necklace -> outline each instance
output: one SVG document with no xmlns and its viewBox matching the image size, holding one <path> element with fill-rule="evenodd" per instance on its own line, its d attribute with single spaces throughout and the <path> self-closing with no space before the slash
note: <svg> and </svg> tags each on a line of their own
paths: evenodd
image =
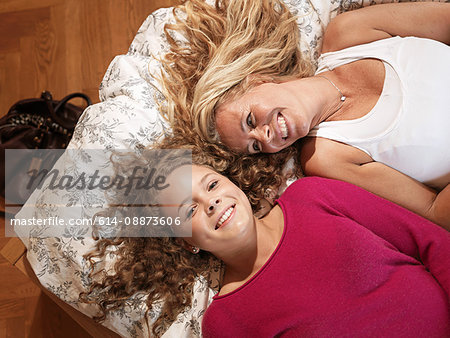
<svg viewBox="0 0 450 338">
<path fill-rule="evenodd" d="M 335 113 L 341 108 L 344 103 L 345 99 L 346 101 L 346 96 L 344 96 L 339 88 L 329 79 L 326 76 L 322 75 L 317 75 L 317 77 L 321 77 L 325 79 L 339 92 L 340 96 L 340 104 L 336 110 Z"/>
</svg>

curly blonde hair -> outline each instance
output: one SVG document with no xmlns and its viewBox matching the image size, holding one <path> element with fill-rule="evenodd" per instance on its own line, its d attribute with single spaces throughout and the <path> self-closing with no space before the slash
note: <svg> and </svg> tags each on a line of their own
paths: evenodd
<svg viewBox="0 0 450 338">
<path fill-rule="evenodd" d="M 161 61 L 163 70 L 159 79 L 165 99 L 160 106 L 162 112 L 170 122 L 175 136 L 187 139 L 183 142 L 193 142 L 206 151 L 219 162 L 224 169 L 220 172 L 233 177 L 243 191 L 247 193 L 253 205 L 257 204 L 268 188 L 276 192 L 285 179 L 283 169 L 287 161 L 293 157 L 296 162 L 294 175 L 298 177 L 302 176 L 297 148 L 293 146 L 271 155 L 264 154 L 250 155 L 240 154 L 228 148 L 220 143 L 215 128 L 214 114 L 218 104 L 249 89 L 263 78 L 271 77 L 280 82 L 295 77 L 310 76 L 313 72 L 313 65 L 307 60 L 303 59 L 299 47 L 299 33 L 295 18 L 280 0 L 262 0 L 254 1 L 216 0 L 214 7 L 201 0 L 192 0 L 174 9 L 175 23 L 165 25 L 165 33 L 171 48 Z M 184 37 L 181 41 L 174 38 L 174 32 Z"/>
<path fill-rule="evenodd" d="M 165 30 L 171 49 L 162 62 L 164 72 L 160 75 L 164 93 L 169 102 L 164 111 L 173 125 L 180 124 L 194 128 L 208 142 L 219 142 L 215 126 L 215 110 L 224 100 L 241 94 L 255 85 L 257 81 L 246 81 L 249 75 L 276 77 L 280 82 L 283 77 L 305 77 L 313 75 L 314 70 L 311 62 L 303 58 L 299 46 L 300 38 L 296 19 L 281 0 L 242 1 L 238 0 L 217 0 L 214 7 L 200 0 L 191 0 L 174 10 L 176 24 L 166 25 Z M 183 35 L 185 41 L 178 42 L 172 37 L 171 30 Z M 182 18 L 177 12 L 183 12 Z"/>
</svg>

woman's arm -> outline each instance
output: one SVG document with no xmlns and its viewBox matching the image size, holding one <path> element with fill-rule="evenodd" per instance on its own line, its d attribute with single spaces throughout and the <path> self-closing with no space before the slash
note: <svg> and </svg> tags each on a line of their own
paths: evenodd
<svg viewBox="0 0 450 338">
<path fill-rule="evenodd" d="M 450 3 L 396 3 L 394 4 L 383 4 L 366 7 L 353 11 L 343 13 L 332 20 L 325 31 L 324 40 L 322 48 L 322 52 L 329 52 L 394 36 L 413 36 L 434 39 L 450 45 Z"/>
<path fill-rule="evenodd" d="M 367 154 L 356 148 L 340 143 L 320 138 L 306 140 L 301 152 L 301 163 L 305 174 L 319 176 L 341 180 L 354 184 L 416 213 L 428 219 L 450 231 L 450 185 L 439 193 L 427 186 L 404 174 L 381 163 L 372 160 Z"/>
</svg>

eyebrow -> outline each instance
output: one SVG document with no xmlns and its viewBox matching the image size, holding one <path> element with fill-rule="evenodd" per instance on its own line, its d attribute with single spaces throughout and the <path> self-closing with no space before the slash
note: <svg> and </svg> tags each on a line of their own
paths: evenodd
<svg viewBox="0 0 450 338">
<path fill-rule="evenodd" d="M 208 177 L 215 174 L 215 173 L 210 172 L 210 173 L 207 174 L 202 177 L 201 182 L 203 185 L 204 185 Z"/>
<path fill-rule="evenodd" d="M 242 132 L 245 133 L 246 131 L 245 124 L 244 126 L 244 122 L 241 118 L 241 124 L 240 122 Z"/>
<path fill-rule="evenodd" d="M 242 119 L 240 124 L 241 128 L 241 129 L 244 135 L 246 134 L 246 125 L 245 127 L 244 122 Z M 250 153 L 250 144 L 251 143 L 247 142 L 247 153 L 251 154 Z M 245 112 L 242 113 L 245 114 Z M 245 119 L 244 119 L 245 121 L 247 120 Z"/>
<path fill-rule="evenodd" d="M 181 208 L 185 205 L 187 205 L 187 201 L 190 200 L 192 200 L 192 191 L 191 193 L 191 197 L 188 197 L 182 201 L 182 202 L 178 207 L 177 212 L 179 213 Z M 203 176 L 201 180 L 201 184 L 204 185 L 208 178 L 210 176 L 216 174 L 211 172 Z"/>
<path fill-rule="evenodd" d="M 187 201 L 191 199 L 193 199 L 188 197 L 187 198 L 183 200 L 181 204 L 180 203 L 177 209 L 177 213 L 179 214 L 180 213 L 180 209 L 185 205 L 187 205 Z"/>
</svg>

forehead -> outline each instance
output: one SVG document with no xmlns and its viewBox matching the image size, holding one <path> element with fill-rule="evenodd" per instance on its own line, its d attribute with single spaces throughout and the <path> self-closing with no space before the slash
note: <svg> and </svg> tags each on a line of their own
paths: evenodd
<svg viewBox="0 0 450 338">
<path fill-rule="evenodd" d="M 199 186 L 203 178 L 209 175 L 215 174 L 220 176 L 222 176 L 210 168 L 205 166 L 193 165 L 182 165 L 174 170 L 168 175 L 166 180 L 170 187 L 161 192 L 170 192 L 176 195 L 180 196 L 184 196 L 187 194 L 191 194 L 192 190 Z"/>
<path fill-rule="evenodd" d="M 216 110 L 215 121 L 217 131 L 220 137 L 220 141 L 230 149 L 243 153 L 247 152 L 248 138 L 245 125 L 246 116 L 250 113 L 251 109 L 250 110 L 251 105 L 250 100 L 243 96 L 238 98 L 232 99 L 221 104 Z"/>
<path fill-rule="evenodd" d="M 241 153 L 247 153 L 248 135 L 243 131 L 242 126 L 242 118 L 238 117 L 234 114 L 230 114 L 226 112 L 222 112 L 221 114 L 216 116 L 216 128 L 220 138 L 220 142 L 232 150 Z"/>
<path fill-rule="evenodd" d="M 210 173 L 216 173 L 211 169 L 205 166 L 193 165 L 182 165 L 174 170 L 168 175 L 167 179 L 168 183 L 172 186 L 183 187 L 185 186 L 190 188 L 198 183 L 202 178 L 204 176 Z"/>
<path fill-rule="evenodd" d="M 177 168 L 167 175 L 166 180 L 166 184 L 165 188 L 160 191 L 158 195 L 158 203 L 164 205 L 174 205 L 180 203 L 181 200 L 192 194 L 192 165 L 184 165 Z"/>
<path fill-rule="evenodd" d="M 249 88 L 244 92 L 237 92 L 230 95 L 226 97 L 224 101 L 220 103 L 216 111 L 218 113 L 221 111 L 225 111 L 229 113 L 232 112 L 237 112 L 242 113 L 251 108 L 251 105 L 260 100 L 261 92 L 261 86 L 257 86 Z"/>
</svg>

